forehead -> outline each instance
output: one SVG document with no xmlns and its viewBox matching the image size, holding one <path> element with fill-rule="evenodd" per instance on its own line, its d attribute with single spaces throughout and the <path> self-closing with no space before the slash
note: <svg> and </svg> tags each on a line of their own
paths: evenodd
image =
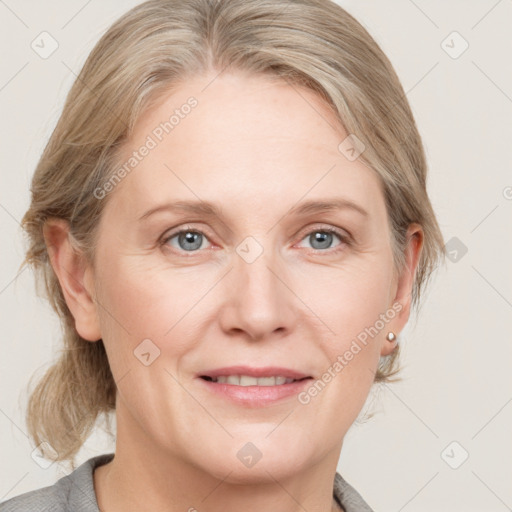
<svg viewBox="0 0 512 512">
<path fill-rule="evenodd" d="M 348 134 L 322 99 L 311 90 L 257 76 L 240 74 L 223 74 L 219 76 L 196 77 L 184 83 L 177 89 L 162 97 L 156 105 L 142 115 L 121 155 L 124 164 L 143 146 L 151 147 L 117 188 L 115 201 L 139 212 L 160 202 L 176 199 L 202 199 L 223 204 L 228 200 L 232 205 L 260 211 L 267 206 L 291 206 L 303 198 L 314 199 L 337 193 L 365 205 L 370 211 L 382 207 L 381 187 L 376 175 L 361 160 L 349 161 L 338 147 Z"/>
</svg>

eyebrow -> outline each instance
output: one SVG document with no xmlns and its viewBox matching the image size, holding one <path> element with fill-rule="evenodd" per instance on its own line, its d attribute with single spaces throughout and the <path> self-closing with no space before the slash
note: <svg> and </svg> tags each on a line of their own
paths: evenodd
<svg viewBox="0 0 512 512">
<path fill-rule="evenodd" d="M 348 199 L 342 198 L 329 198 L 324 200 L 311 200 L 301 203 L 288 211 L 285 215 L 304 215 L 321 212 L 349 209 L 357 212 L 365 217 L 369 217 L 369 213 L 360 205 Z M 191 213 L 213 218 L 215 217 L 222 218 L 223 216 L 220 208 L 214 204 L 206 201 L 196 200 L 192 201 L 177 201 L 165 204 L 152 208 L 139 217 L 138 221 L 143 221 L 155 213 L 163 211 L 171 211 Z"/>
<path fill-rule="evenodd" d="M 158 212 L 163 211 L 173 211 L 202 214 L 207 217 L 222 217 L 222 214 L 219 208 L 215 205 L 209 202 L 199 200 L 197 201 L 178 201 L 161 205 L 153 208 L 145 212 L 138 220 L 141 221 Z"/>
<path fill-rule="evenodd" d="M 369 217 L 369 213 L 360 205 L 348 199 L 342 198 L 330 198 L 332 199 L 320 200 L 312 200 L 304 202 L 291 209 L 288 214 L 293 214 L 302 215 L 324 211 L 332 211 L 337 210 L 350 209 L 359 213 L 365 217 Z"/>
</svg>

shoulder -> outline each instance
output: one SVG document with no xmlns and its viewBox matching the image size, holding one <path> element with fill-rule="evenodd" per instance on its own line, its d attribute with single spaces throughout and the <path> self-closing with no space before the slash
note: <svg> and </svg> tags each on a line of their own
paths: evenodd
<svg viewBox="0 0 512 512">
<path fill-rule="evenodd" d="M 373 512 L 370 506 L 365 502 L 360 494 L 336 471 L 334 482 L 334 496 L 342 506 L 345 512 Z"/>
<path fill-rule="evenodd" d="M 93 473 L 95 468 L 110 461 L 114 457 L 113 453 L 99 455 L 89 459 L 68 475 L 61 478 L 53 485 L 30 491 L 0 503 L 0 512 L 32 512 L 36 511 L 69 512 L 77 511 L 84 512 L 99 512 L 93 482 Z"/>
</svg>

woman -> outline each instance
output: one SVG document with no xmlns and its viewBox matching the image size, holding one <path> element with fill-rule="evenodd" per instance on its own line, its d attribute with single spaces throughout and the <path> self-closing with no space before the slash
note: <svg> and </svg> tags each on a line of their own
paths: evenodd
<svg viewBox="0 0 512 512">
<path fill-rule="evenodd" d="M 112 26 L 94 48 L 70 92 L 62 114 L 36 170 L 32 185 L 32 202 L 22 222 L 31 240 L 26 259 L 44 278 L 49 299 L 63 321 L 65 351 L 31 394 L 27 418 L 30 435 L 48 458 L 72 461 L 100 415 L 116 413 L 116 451 L 92 458 L 52 486 L 15 497 L 0 506 L 1 511 L 36 510 L 195 510 L 364 511 L 372 508 L 336 470 L 344 436 L 360 412 L 373 383 L 387 381 L 398 369 L 398 338 L 444 250 L 442 237 L 426 191 L 426 162 L 421 140 L 402 88 L 387 58 L 363 27 L 338 5 L 327 0 L 151 0 L 132 9 Z"/>
</svg>

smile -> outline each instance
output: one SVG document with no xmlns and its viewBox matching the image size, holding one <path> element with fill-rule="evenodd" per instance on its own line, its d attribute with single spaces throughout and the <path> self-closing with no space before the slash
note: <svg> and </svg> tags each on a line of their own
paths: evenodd
<svg viewBox="0 0 512 512">
<path fill-rule="evenodd" d="M 283 376 L 256 377 L 245 375 L 226 375 L 222 376 L 212 377 L 203 376 L 202 378 L 211 382 L 215 382 L 239 386 L 272 386 L 288 384 L 300 379 L 287 378 Z"/>
</svg>

